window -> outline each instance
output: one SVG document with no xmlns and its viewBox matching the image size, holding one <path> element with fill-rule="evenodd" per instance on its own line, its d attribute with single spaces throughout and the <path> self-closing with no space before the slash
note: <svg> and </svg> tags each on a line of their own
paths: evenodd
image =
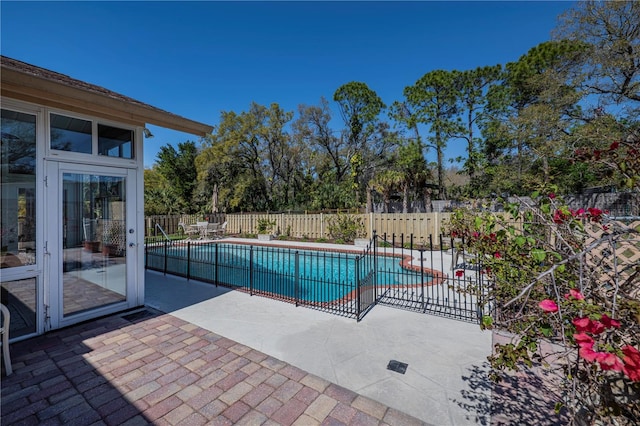
<svg viewBox="0 0 640 426">
<path fill-rule="evenodd" d="M 50 114 L 51 120 L 50 130 L 51 140 L 51 149 L 74 152 L 92 154 L 92 121 L 68 117 L 56 114 Z"/>
<path fill-rule="evenodd" d="M 1 114 L 1 203 L 2 207 L 0 224 L 1 238 L 0 268 L 11 268 L 35 264 L 36 236 L 36 116 L 29 114 L 2 109 Z"/>
<path fill-rule="evenodd" d="M 100 124 L 98 124 L 98 154 L 106 156 L 133 159 L 133 131 Z"/>
<path fill-rule="evenodd" d="M 77 153 L 128 159 L 134 159 L 134 130 L 126 129 L 98 123 L 92 121 L 50 113 L 50 146 L 52 150 L 66 151 Z M 97 139 L 97 154 L 94 150 L 94 139 Z"/>
</svg>

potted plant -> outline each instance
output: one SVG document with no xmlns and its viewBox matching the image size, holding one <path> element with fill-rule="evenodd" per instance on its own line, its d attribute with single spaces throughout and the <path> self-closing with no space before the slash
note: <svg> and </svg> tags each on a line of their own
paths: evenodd
<svg viewBox="0 0 640 426">
<path fill-rule="evenodd" d="M 261 218 L 257 220 L 257 228 L 258 240 L 265 241 L 270 241 L 273 237 L 272 231 L 276 224 L 275 220 L 271 220 L 266 218 Z"/>
<path fill-rule="evenodd" d="M 86 251 L 94 253 L 100 253 L 101 242 L 99 238 L 99 225 L 97 219 L 83 218 L 83 236 L 84 234 L 83 246 Z"/>
<path fill-rule="evenodd" d="M 100 251 L 100 241 L 96 241 L 86 240 L 83 243 L 84 248 L 86 251 L 95 253 Z"/>
</svg>

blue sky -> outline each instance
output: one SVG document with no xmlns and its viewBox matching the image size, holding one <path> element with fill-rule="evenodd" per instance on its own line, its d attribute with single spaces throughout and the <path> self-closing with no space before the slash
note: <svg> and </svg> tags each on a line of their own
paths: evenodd
<svg viewBox="0 0 640 426">
<path fill-rule="evenodd" d="M 387 105 L 402 98 L 403 89 L 431 70 L 462 70 L 514 61 L 537 44 L 549 40 L 559 14 L 571 7 L 573 2 L 482 1 L 416 2 L 173 2 L 169 1 L 109 2 L 15 2 L 3 0 L 1 4 L 1 50 L 3 55 L 46 68 L 98 85 L 183 116 L 213 125 L 218 124 L 221 111 L 247 111 L 252 100 L 265 106 L 275 102 L 287 111 L 296 111 L 299 104 L 318 104 L 321 96 L 329 100 L 335 112 L 332 122 L 336 130 L 343 126 L 332 96 L 337 88 L 350 81 L 362 81 L 377 93 Z M 154 164 L 160 146 L 189 140 L 198 141 L 197 137 L 152 126 L 154 138 L 145 140 L 145 167 Z M 462 152 L 453 147 L 446 151 L 450 158 Z M 435 161 L 435 153 L 427 153 L 428 161 Z"/>
</svg>

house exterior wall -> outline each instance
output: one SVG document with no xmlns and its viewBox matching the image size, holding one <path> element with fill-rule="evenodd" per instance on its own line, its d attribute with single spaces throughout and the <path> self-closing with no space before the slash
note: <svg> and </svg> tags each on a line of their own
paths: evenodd
<svg viewBox="0 0 640 426">
<path fill-rule="evenodd" d="M 0 55 L 0 105 L 3 111 L 2 145 L 1 216 L 0 299 L 12 309 L 11 328 L 12 340 L 21 339 L 56 328 L 144 303 L 144 268 L 143 131 L 147 123 L 204 137 L 212 131 L 212 126 L 183 117 L 98 86 L 8 57 Z M 87 241 L 85 224 L 103 230 L 102 241 Z M 106 250 L 107 236 L 119 243 L 115 255 Z M 106 302 L 102 299 L 110 290 L 117 296 L 115 302 Z M 95 265 L 102 265 L 104 270 L 96 270 Z M 93 285 L 94 292 L 87 291 Z"/>
<path fill-rule="evenodd" d="M 30 162 L 32 157 L 18 151 L 12 158 L 20 158 L 17 162 L 9 159 L 8 150 L 20 146 L 19 136 L 11 135 L 5 125 L 2 130 L 2 245 L 0 276 L 2 303 L 8 305 L 12 313 L 12 341 L 19 340 L 95 316 L 144 304 L 143 238 L 144 234 L 143 171 L 143 124 L 122 123 L 101 117 L 75 113 L 71 111 L 22 101 L 2 96 L 0 102 L 3 111 L 21 113 L 35 118 L 35 177 L 25 174 L 21 162 Z M 61 174 L 51 172 L 58 169 L 54 165 L 62 165 L 71 171 L 75 168 L 89 174 L 96 170 L 103 174 L 113 170 L 115 175 L 122 175 L 133 181 L 127 194 L 127 208 L 131 209 L 127 232 L 131 229 L 133 233 L 127 236 L 127 250 L 127 262 L 135 262 L 131 274 L 127 275 L 127 286 L 131 286 L 131 291 L 127 290 L 126 303 L 116 304 L 112 307 L 79 314 L 74 318 L 63 318 L 61 300 L 62 253 L 64 245 L 63 236 L 75 241 L 79 238 L 77 230 L 66 229 L 66 225 L 62 223 L 63 217 L 73 218 L 74 213 L 62 214 L 63 204 L 60 195 L 65 190 L 59 181 Z M 50 118 L 52 113 L 92 122 L 94 132 L 98 123 L 133 131 L 133 159 L 98 155 L 95 151 L 97 141 L 93 141 L 93 153 L 87 154 L 50 149 L 51 138 Z M 67 202 L 79 202 L 70 193 Z M 116 211 L 117 200 L 111 208 Z M 50 259 L 57 259 L 56 265 Z"/>
</svg>

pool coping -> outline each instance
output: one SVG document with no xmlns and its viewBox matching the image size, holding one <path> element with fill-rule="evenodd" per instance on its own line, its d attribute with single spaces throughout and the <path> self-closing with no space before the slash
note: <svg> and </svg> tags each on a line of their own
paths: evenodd
<svg viewBox="0 0 640 426">
<path fill-rule="evenodd" d="M 310 246 L 287 244 L 288 240 L 278 240 L 281 242 L 276 244 L 257 240 L 255 243 L 251 241 L 235 241 L 229 238 L 224 239 L 210 240 L 196 240 L 198 244 L 209 244 L 228 243 L 255 246 L 272 247 L 280 247 L 280 248 L 330 252 L 355 254 L 362 253 L 366 250 L 356 246 L 352 249 L 347 248 L 327 247 L 320 247 L 316 244 L 330 244 L 328 243 L 311 243 L 316 245 Z M 447 274 L 431 268 L 421 267 L 412 263 L 414 259 L 418 260 L 410 254 L 400 253 L 390 253 L 378 250 L 378 254 L 389 257 L 396 257 L 401 258 L 400 266 L 411 271 L 420 272 L 420 268 L 425 274 L 429 274 L 433 277 L 432 281 L 404 286 L 411 288 L 426 286 L 430 286 L 443 284 L 447 278 Z M 378 249 L 386 249 L 386 247 L 379 247 Z"/>
</svg>

